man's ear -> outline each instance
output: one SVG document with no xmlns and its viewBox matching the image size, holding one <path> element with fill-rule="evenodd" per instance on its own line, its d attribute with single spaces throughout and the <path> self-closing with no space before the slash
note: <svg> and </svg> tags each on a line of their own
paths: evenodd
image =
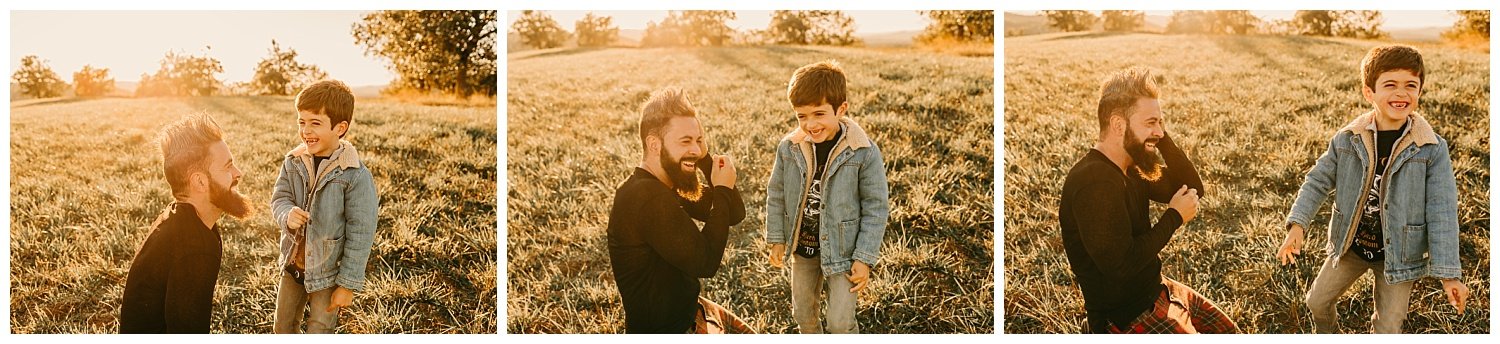
<svg viewBox="0 0 1500 344">
<path fill-rule="evenodd" d="M 836 117 L 839 116 L 844 116 L 848 110 L 849 104 L 846 100 L 845 102 L 842 102 L 836 110 Z"/>
<path fill-rule="evenodd" d="M 662 146 L 662 142 L 660 138 L 653 135 L 648 135 L 646 138 L 645 153 L 649 156 L 654 152 L 659 153 Z"/>
<path fill-rule="evenodd" d="M 1374 93 L 1373 89 L 1366 85 L 1361 87 L 1363 96 L 1366 101 L 1370 103 L 1374 103 Z"/>
<path fill-rule="evenodd" d="M 1124 131 L 1128 129 L 1128 122 L 1124 116 L 1116 115 L 1112 115 L 1109 120 L 1110 122 L 1110 133 L 1117 135 L 1122 135 L 1123 138 Z"/>
<path fill-rule="evenodd" d="M 331 129 L 341 138 L 345 135 L 349 127 L 350 123 L 349 121 L 341 121 Z"/>
<path fill-rule="evenodd" d="M 208 193 L 211 181 L 206 172 L 200 171 L 191 173 L 189 177 L 189 189 L 195 191 L 200 191 L 204 193 Z"/>
</svg>

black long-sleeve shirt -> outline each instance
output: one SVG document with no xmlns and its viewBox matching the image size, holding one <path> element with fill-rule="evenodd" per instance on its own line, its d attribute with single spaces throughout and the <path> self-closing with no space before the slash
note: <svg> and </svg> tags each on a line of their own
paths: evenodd
<svg viewBox="0 0 1500 344">
<path fill-rule="evenodd" d="M 1203 182 L 1186 155 L 1169 137 L 1164 136 L 1157 145 L 1166 165 L 1158 182 L 1148 182 L 1132 169 L 1128 172 L 1121 169 L 1099 150 L 1092 150 L 1071 168 L 1064 183 L 1059 215 L 1063 242 L 1071 269 L 1083 294 L 1091 332 L 1102 332 L 1111 322 L 1123 326 L 1151 307 L 1162 287 L 1160 252 L 1184 221 L 1176 209 L 1168 209 L 1152 224 L 1149 212 L 1149 200 L 1167 204 L 1182 185 L 1198 190 L 1200 197 L 1204 194 Z"/>
<path fill-rule="evenodd" d="M 637 168 L 630 178 L 617 189 L 608 224 L 610 263 L 621 295 L 626 317 L 627 333 L 684 333 L 693 326 L 700 288 L 698 278 L 712 277 L 720 267 L 727 243 L 729 227 L 742 221 L 745 216 L 744 203 L 736 190 L 722 186 L 711 187 L 698 202 L 687 202 L 647 171 Z M 695 218 L 706 222 L 701 230 L 692 222 Z"/>
<path fill-rule="evenodd" d="M 198 217 L 194 207 L 187 203 L 173 203 L 168 213 L 156 225 L 133 259 L 127 278 L 120 311 L 120 333 L 209 333 L 213 296 L 222 258 L 222 241 L 217 229 L 207 227 Z"/>
</svg>

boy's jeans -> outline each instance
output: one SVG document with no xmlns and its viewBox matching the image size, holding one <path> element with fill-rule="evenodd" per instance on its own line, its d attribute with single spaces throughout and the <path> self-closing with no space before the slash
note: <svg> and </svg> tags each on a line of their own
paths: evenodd
<svg viewBox="0 0 1500 344">
<path fill-rule="evenodd" d="M 824 276 L 821 270 L 821 258 L 806 258 L 792 254 L 792 293 L 793 313 L 801 333 L 824 333 L 819 318 L 821 293 L 826 289 L 828 297 L 827 311 L 828 333 L 859 333 L 858 324 L 855 317 L 857 296 L 848 290 L 854 286 L 845 275 Z"/>
<path fill-rule="evenodd" d="M 1374 333 L 1399 333 L 1408 312 L 1409 301 L 1414 281 L 1408 281 L 1392 285 L 1387 285 L 1382 264 L 1368 262 L 1350 253 L 1346 253 L 1339 258 L 1336 268 L 1333 259 L 1326 259 L 1306 297 L 1306 302 L 1311 312 L 1316 333 L 1338 333 L 1338 315 L 1335 309 L 1336 301 L 1353 283 L 1367 271 L 1371 271 L 1375 279 L 1373 290 L 1375 311 L 1372 317 L 1372 328 Z"/>
<path fill-rule="evenodd" d="M 281 273 L 282 278 L 278 288 L 276 308 L 274 319 L 274 332 L 279 334 L 290 333 L 297 333 L 300 329 L 300 323 L 304 314 L 304 309 L 307 309 L 307 333 L 333 333 L 337 325 L 338 312 L 327 312 L 326 310 L 331 300 L 331 295 L 336 286 L 324 289 L 310 294 L 306 292 L 304 286 L 296 281 L 294 277 L 285 273 Z"/>
</svg>

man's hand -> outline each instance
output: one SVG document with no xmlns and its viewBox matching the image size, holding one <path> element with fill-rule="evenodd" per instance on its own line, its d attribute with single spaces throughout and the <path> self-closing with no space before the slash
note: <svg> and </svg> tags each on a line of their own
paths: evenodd
<svg viewBox="0 0 1500 344">
<path fill-rule="evenodd" d="M 331 313 L 333 312 L 337 312 L 340 307 L 347 307 L 352 305 L 353 292 L 352 291 L 341 286 L 336 286 L 330 298 L 330 301 L 326 311 Z"/>
<path fill-rule="evenodd" d="M 288 214 L 286 221 L 286 227 L 289 229 L 301 229 L 308 221 L 310 214 L 299 207 L 294 206 Z"/>
<path fill-rule="evenodd" d="M 1470 292 L 1466 285 L 1457 279 L 1442 279 L 1442 288 L 1450 304 L 1455 307 L 1459 314 L 1463 314 Z"/>
<path fill-rule="evenodd" d="M 1197 190 L 1189 188 L 1185 184 L 1179 190 L 1170 200 L 1169 207 L 1176 210 L 1181 216 L 1185 225 L 1195 217 L 1198 206 L 1198 199 Z"/>
<path fill-rule="evenodd" d="M 735 186 L 737 176 L 734 163 L 732 157 L 725 155 L 714 155 L 713 160 L 714 166 L 711 178 L 712 185 L 723 186 L 733 189 Z"/>
<path fill-rule="evenodd" d="M 1293 223 L 1276 255 L 1283 265 L 1294 263 L 1298 255 L 1300 255 L 1304 239 L 1304 228 L 1299 224 Z"/>
<path fill-rule="evenodd" d="M 850 272 L 847 277 L 854 286 L 849 290 L 851 293 L 861 291 L 867 288 L 870 278 L 870 267 L 863 262 L 854 259 Z"/>
<path fill-rule="evenodd" d="M 770 247 L 770 252 L 769 261 L 772 266 L 778 268 L 782 268 L 784 265 L 784 261 L 786 245 L 784 244 L 772 244 Z"/>
</svg>

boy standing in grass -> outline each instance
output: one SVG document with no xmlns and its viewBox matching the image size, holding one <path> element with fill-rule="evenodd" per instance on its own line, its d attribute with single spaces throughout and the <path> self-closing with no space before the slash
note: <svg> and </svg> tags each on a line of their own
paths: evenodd
<svg viewBox="0 0 1500 344">
<path fill-rule="evenodd" d="M 336 327 L 339 308 L 352 305 L 353 292 L 364 288 L 365 270 L 377 225 L 378 199 L 372 176 L 352 144 L 342 139 L 352 123 L 354 97 L 348 87 L 340 81 L 326 80 L 311 85 L 297 95 L 295 106 L 298 112 L 299 136 L 303 143 L 290 151 L 285 157 L 270 203 L 274 222 L 281 230 L 278 264 L 283 270 L 278 290 L 274 327 L 276 333 L 298 333 L 304 310 L 308 311 L 306 331 L 310 333 L 333 333 Z"/>
<path fill-rule="evenodd" d="M 1335 197 L 1326 250 L 1328 255 L 1306 297 L 1317 333 L 1338 333 L 1335 301 L 1366 271 L 1374 272 L 1374 333 L 1400 333 L 1415 280 L 1428 275 L 1439 279 L 1449 302 L 1462 314 L 1469 292 L 1461 279 L 1457 217 L 1457 190 L 1446 140 L 1437 135 L 1428 121 L 1416 111 L 1426 74 L 1420 52 L 1410 46 L 1390 45 L 1372 48 L 1361 63 L 1364 97 L 1375 109 L 1359 116 L 1335 134 L 1328 147 L 1308 173 L 1286 220 L 1289 231 L 1277 254 L 1283 264 L 1294 262 L 1302 247 L 1305 228 L 1332 191 Z"/>
<path fill-rule="evenodd" d="M 819 319 L 820 293 L 827 292 L 827 330 L 832 333 L 859 333 L 856 312 L 857 293 L 869 285 L 871 268 L 877 263 L 889 213 L 888 186 L 880 150 L 860 126 L 846 116 L 847 109 L 845 75 L 837 62 L 825 61 L 802 66 L 792 74 L 787 94 L 798 123 L 778 144 L 775 161 L 767 188 L 767 241 L 770 245 L 770 263 L 779 268 L 787 258 L 792 260 L 792 303 L 794 316 L 802 333 L 821 333 L 824 329 Z"/>
</svg>

